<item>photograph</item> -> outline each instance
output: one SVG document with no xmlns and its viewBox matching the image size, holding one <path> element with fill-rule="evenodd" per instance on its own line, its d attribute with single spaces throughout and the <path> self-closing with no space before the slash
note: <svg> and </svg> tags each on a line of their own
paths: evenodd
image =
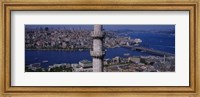
<svg viewBox="0 0 200 97">
<path fill-rule="evenodd" d="M 138 25 L 106 24 L 93 24 L 83 25 L 57 24 L 32 24 L 25 24 L 25 72 L 175 72 L 175 25 L 171 24 L 172 25 L 154 25 L 156 24 L 148 25 Z"/>
<path fill-rule="evenodd" d="M 1 62 L 0 67 L 0 95 L 5 96 L 21 96 L 25 97 L 29 96 L 56 97 L 64 96 L 77 97 L 77 96 L 84 97 L 112 97 L 116 96 L 123 97 L 155 97 L 200 97 L 200 77 L 197 76 L 200 74 L 199 62 L 200 48 L 200 33 L 199 35 L 200 28 L 199 24 L 200 18 L 199 8 L 200 0 L 170 0 L 159 1 L 157 0 L 151 0 L 147 1 L 143 0 L 77 0 L 73 1 L 67 0 L 42 0 L 38 1 L 30 0 L 12 0 L 8 1 L 4 0 L 0 4 L 2 6 L 0 20 L 1 25 L 0 28 L 0 48 L 1 52 L 0 57 Z"/>
</svg>

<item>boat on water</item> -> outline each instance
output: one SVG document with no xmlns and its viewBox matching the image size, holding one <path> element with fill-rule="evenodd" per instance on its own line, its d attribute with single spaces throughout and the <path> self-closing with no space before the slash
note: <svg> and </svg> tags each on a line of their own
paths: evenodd
<svg viewBox="0 0 200 97">
<path fill-rule="evenodd" d="M 47 61 L 49 60 L 45 60 L 41 62 L 46 63 L 49 62 Z"/>
<path fill-rule="evenodd" d="M 134 44 L 134 46 L 139 46 L 139 44 Z"/>
<path fill-rule="evenodd" d="M 131 54 L 129 53 L 124 53 L 124 56 L 129 56 Z"/>
<path fill-rule="evenodd" d="M 79 51 L 83 51 L 83 49 L 78 49 Z"/>
</svg>

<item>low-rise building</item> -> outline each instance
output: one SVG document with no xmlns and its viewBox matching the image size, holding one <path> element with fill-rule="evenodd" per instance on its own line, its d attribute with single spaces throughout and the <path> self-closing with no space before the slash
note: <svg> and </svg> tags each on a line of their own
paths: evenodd
<svg viewBox="0 0 200 97">
<path fill-rule="evenodd" d="M 84 68 L 92 68 L 92 66 L 93 66 L 91 61 L 85 60 L 83 60 L 79 62 L 79 65 Z"/>
<path fill-rule="evenodd" d="M 118 57 L 112 58 L 112 60 L 113 64 L 117 64 L 120 63 L 120 57 L 116 56 Z"/>
<path fill-rule="evenodd" d="M 140 57 L 129 57 L 128 60 L 128 62 L 131 62 L 140 63 Z"/>
<path fill-rule="evenodd" d="M 105 59 L 104 61 L 104 65 L 108 65 L 111 64 L 111 60 L 109 59 Z"/>
</svg>

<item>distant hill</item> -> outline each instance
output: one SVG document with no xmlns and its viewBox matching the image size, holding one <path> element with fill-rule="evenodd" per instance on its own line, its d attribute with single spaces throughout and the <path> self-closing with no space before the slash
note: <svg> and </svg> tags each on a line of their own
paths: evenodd
<svg viewBox="0 0 200 97">
<path fill-rule="evenodd" d="M 175 34 L 175 30 L 170 30 L 172 29 L 166 30 L 136 30 L 124 29 L 120 29 L 122 30 L 118 30 L 114 32 L 121 33 L 126 33 L 124 34 L 128 33 L 126 34 L 131 33 L 135 33 L 133 32 L 142 33 L 153 33 L 166 34 Z"/>
</svg>

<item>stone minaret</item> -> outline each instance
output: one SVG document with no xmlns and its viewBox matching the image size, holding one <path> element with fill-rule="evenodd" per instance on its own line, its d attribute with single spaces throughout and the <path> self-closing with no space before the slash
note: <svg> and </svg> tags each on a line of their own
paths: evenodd
<svg viewBox="0 0 200 97">
<path fill-rule="evenodd" d="M 91 35 L 93 39 L 93 51 L 92 49 L 90 53 L 93 58 L 93 72 L 103 72 L 103 58 L 105 54 L 105 51 L 103 51 L 103 44 L 104 32 L 102 30 L 102 25 L 94 25 L 94 31 L 91 32 Z"/>
</svg>

